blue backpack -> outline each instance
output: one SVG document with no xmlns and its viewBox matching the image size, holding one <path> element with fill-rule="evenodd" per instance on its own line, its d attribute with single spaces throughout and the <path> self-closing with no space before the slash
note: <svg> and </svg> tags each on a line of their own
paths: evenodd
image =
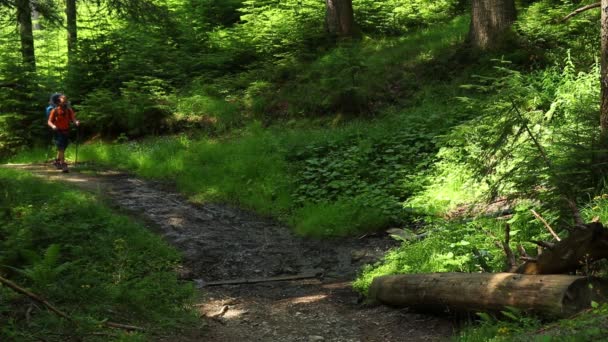
<svg viewBox="0 0 608 342">
<path fill-rule="evenodd" d="M 56 108 L 56 106 L 52 104 L 47 107 L 46 108 L 46 120 L 48 121 L 51 111 Z"/>
<path fill-rule="evenodd" d="M 51 95 L 49 103 L 49 106 L 46 107 L 46 119 L 48 122 L 48 119 L 52 110 L 57 107 L 56 106 L 55 104 L 58 100 L 58 98 L 63 94 L 59 93 L 55 93 Z"/>
</svg>

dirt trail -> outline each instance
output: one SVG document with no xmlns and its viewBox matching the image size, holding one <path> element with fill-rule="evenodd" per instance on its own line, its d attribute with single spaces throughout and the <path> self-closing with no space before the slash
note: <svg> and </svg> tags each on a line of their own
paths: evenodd
<svg viewBox="0 0 608 342">
<path fill-rule="evenodd" d="M 127 174 L 107 171 L 90 173 L 74 172 L 63 174 L 45 165 L 10 165 L 11 168 L 26 170 L 49 179 L 71 183 L 83 189 L 105 195 L 113 205 L 143 219 L 150 227 L 183 253 L 184 259 L 181 277 L 194 281 L 201 290 L 201 298 L 197 306 L 207 323 L 204 329 L 188 332 L 179 337 L 170 337 L 166 341 L 436 341 L 448 339 L 453 332 L 453 324 L 447 319 L 411 313 L 406 310 L 360 304 L 359 296 L 350 288 L 350 282 L 362 265 L 376 261 L 397 242 L 385 236 L 323 240 L 306 239 L 296 236 L 287 228 L 272 221 L 232 207 L 215 204 L 195 205 L 160 183 L 144 181 Z M 205 286 L 217 281 L 273 278 L 306 274 L 316 277 L 301 280 L 218 286 Z"/>
</svg>

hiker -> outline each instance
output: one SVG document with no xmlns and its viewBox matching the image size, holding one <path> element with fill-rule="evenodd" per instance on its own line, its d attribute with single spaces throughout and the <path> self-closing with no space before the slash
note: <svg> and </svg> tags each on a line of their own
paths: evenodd
<svg viewBox="0 0 608 342">
<path fill-rule="evenodd" d="M 52 99 L 56 108 L 51 110 L 47 123 L 48 125 L 54 132 L 55 143 L 57 147 L 57 157 L 54 163 L 55 167 L 62 170 L 64 172 L 69 172 L 65 160 L 65 149 L 67 148 L 69 141 L 68 136 L 69 132 L 70 122 L 74 123 L 78 127 L 80 123 L 77 119 L 76 121 L 74 110 L 69 106 L 65 95 L 62 94 Z"/>
</svg>

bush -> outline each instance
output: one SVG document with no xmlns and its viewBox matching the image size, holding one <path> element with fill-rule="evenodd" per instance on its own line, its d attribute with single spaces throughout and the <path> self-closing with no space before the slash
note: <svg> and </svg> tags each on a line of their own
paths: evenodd
<svg viewBox="0 0 608 342">
<path fill-rule="evenodd" d="M 436 182 L 427 188 L 427 192 L 419 194 L 420 201 L 412 198 L 413 202 L 423 203 L 443 189 L 456 189 L 453 194 L 467 200 L 483 194 L 487 200 L 502 196 L 540 199 L 548 206 L 556 208 L 564 207 L 564 199 L 576 200 L 584 198 L 586 193 L 592 190 L 601 175 L 594 151 L 599 133 L 597 121 L 599 91 L 597 81 L 599 70 L 596 66 L 587 71 L 578 71 L 568 59 L 564 68 L 550 68 L 528 74 L 500 66 L 494 76 L 480 78 L 480 84 L 468 86 L 487 96 L 462 98 L 466 104 L 479 109 L 482 115 L 456 128 L 441 141 L 440 161 L 435 165 L 436 172 L 431 176 Z M 453 196 L 444 200 L 457 204 L 458 200 Z M 454 170 L 460 170 L 460 176 L 455 176 Z M 466 189 L 477 189 L 473 194 Z"/>
<path fill-rule="evenodd" d="M 116 136 L 124 134 L 130 137 L 137 137 L 149 134 L 158 134 L 166 124 L 166 120 L 172 112 L 172 104 L 168 95 L 170 87 L 162 80 L 144 77 L 125 83 L 118 94 L 102 88 L 94 91 L 87 95 L 82 105 L 78 107 L 80 109 L 79 117 L 93 128 L 97 132 L 107 136 Z"/>
<path fill-rule="evenodd" d="M 460 0 L 443 0 L 437 1 L 417 0 L 413 1 L 395 0 L 382 1 L 364 0 L 353 0 L 353 6 L 357 22 L 365 33 L 393 34 L 396 35 L 402 34 L 416 28 L 427 27 L 435 23 L 447 20 L 455 16 L 461 9 Z"/>
</svg>

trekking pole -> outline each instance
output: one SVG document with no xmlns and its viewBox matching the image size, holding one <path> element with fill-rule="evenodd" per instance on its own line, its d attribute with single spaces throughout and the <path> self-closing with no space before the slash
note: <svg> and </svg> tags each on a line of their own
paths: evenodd
<svg viewBox="0 0 608 342">
<path fill-rule="evenodd" d="M 77 125 L 77 133 L 75 151 L 75 157 L 74 168 L 77 164 L 78 160 L 78 150 L 80 138 L 80 130 L 81 132 L 80 125 L 82 123 L 79 123 L 78 127 Z"/>
<path fill-rule="evenodd" d="M 54 131 L 50 130 L 50 146 L 47 148 L 46 159 L 45 163 L 52 159 L 54 160 L 53 155 L 54 137 L 53 132 Z"/>
</svg>

